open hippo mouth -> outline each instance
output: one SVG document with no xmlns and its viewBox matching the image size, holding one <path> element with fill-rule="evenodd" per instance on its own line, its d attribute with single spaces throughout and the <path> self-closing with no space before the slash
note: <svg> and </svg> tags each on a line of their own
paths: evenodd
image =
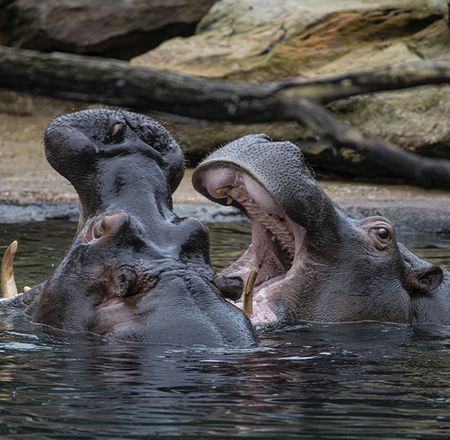
<svg viewBox="0 0 450 440">
<path fill-rule="evenodd" d="M 242 307 L 255 323 L 269 323 L 280 319 L 281 310 L 276 310 L 276 306 L 271 300 L 277 292 L 283 290 L 283 284 L 289 276 L 291 270 L 295 269 L 301 262 L 301 256 L 306 232 L 305 228 L 293 222 L 273 199 L 265 188 L 243 170 L 233 166 L 228 167 L 222 165 L 218 167 L 212 166 L 200 172 L 200 178 L 211 199 L 223 204 L 236 206 L 249 218 L 252 224 L 252 241 L 247 251 L 235 262 L 222 272 L 222 275 L 233 276 L 240 275 L 245 283 Z"/>
<path fill-rule="evenodd" d="M 270 194 L 264 183 L 265 168 L 258 168 L 258 144 L 262 147 L 261 154 L 270 154 L 266 145 L 271 140 L 264 135 L 251 135 L 240 139 L 222 148 L 211 155 L 196 169 L 193 178 L 194 187 L 209 199 L 224 205 L 233 205 L 246 214 L 252 224 L 252 240 L 248 249 L 241 257 L 221 273 L 227 276 L 240 276 L 244 281 L 245 285 L 243 298 L 240 305 L 251 318 L 253 323 L 264 325 L 283 320 L 284 308 L 280 301 L 285 285 L 290 285 L 290 277 L 299 271 L 306 244 L 307 228 L 292 220 L 286 212 L 273 197 L 273 185 Z M 250 144 L 252 149 L 248 156 L 244 153 Z M 282 177 L 276 186 L 282 185 Z M 299 170 L 301 164 L 297 164 Z"/>
</svg>

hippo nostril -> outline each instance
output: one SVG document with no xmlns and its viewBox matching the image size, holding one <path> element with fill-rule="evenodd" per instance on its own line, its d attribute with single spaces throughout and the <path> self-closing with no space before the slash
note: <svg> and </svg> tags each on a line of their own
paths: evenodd
<svg viewBox="0 0 450 440">
<path fill-rule="evenodd" d="M 157 136 L 154 129 L 151 127 L 147 125 L 142 125 L 137 128 L 137 132 L 139 136 L 147 145 L 151 146 L 157 150 L 158 150 L 158 147 Z"/>
</svg>

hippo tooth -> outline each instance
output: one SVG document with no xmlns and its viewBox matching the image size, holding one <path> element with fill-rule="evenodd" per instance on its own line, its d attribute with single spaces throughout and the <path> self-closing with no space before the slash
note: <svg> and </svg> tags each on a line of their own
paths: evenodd
<svg viewBox="0 0 450 440">
<path fill-rule="evenodd" d="M 251 316 L 253 313 L 253 293 L 254 285 L 256 280 L 257 272 L 257 268 L 254 268 L 251 272 L 247 280 L 244 291 L 243 309 L 247 316 Z"/>
<path fill-rule="evenodd" d="M 8 247 L 5 252 L 2 260 L 1 271 L 1 292 L 3 298 L 10 298 L 18 295 L 16 284 L 14 278 L 13 265 L 14 257 L 17 250 L 18 245 L 18 241 L 13 241 Z"/>
<path fill-rule="evenodd" d="M 28 286 L 24 286 L 23 291 L 25 293 L 29 292 L 31 289 L 32 288 Z"/>
<path fill-rule="evenodd" d="M 268 214 L 262 210 L 260 208 L 250 197 L 241 197 L 236 200 L 243 204 L 250 215 L 262 224 L 262 225 L 273 234 L 272 241 L 278 241 L 283 249 L 287 252 L 291 259 L 293 258 L 295 253 L 295 240 L 285 223 L 280 223 L 275 220 Z"/>
<path fill-rule="evenodd" d="M 220 195 L 222 195 L 232 190 L 232 186 L 223 186 L 225 187 L 218 188 L 215 192 Z"/>
<path fill-rule="evenodd" d="M 227 199 L 226 201 L 227 205 L 231 205 L 232 201 L 233 203 L 233 198 L 229 195 L 227 195 Z"/>
</svg>

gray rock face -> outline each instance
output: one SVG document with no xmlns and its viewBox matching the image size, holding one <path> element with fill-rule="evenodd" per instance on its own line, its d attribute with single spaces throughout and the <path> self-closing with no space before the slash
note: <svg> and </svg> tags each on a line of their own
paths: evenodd
<svg viewBox="0 0 450 440">
<path fill-rule="evenodd" d="M 155 47 L 163 41 L 176 36 L 192 34 L 199 21 L 208 11 L 216 0 L 127 0 L 110 2 L 102 0 L 2 0 L 0 4 L 0 44 L 44 51 L 64 51 L 82 54 L 91 54 L 126 59 Z"/>
<path fill-rule="evenodd" d="M 186 38 L 176 38 L 165 42 L 155 49 L 131 60 L 135 64 L 172 69 L 195 75 L 252 81 L 263 81 L 294 77 L 314 77 L 425 59 L 450 60 L 450 28 L 447 22 L 448 5 L 446 0 L 263 0 L 222 0 L 215 4 L 198 26 L 196 35 Z M 365 132 L 372 133 L 418 153 L 450 158 L 450 86 L 440 87 L 424 87 L 396 92 L 361 96 L 333 103 L 330 108 L 338 117 Z M 267 133 L 277 139 L 289 139 L 299 142 L 308 141 L 306 154 L 313 164 L 323 169 L 354 174 L 380 174 L 379 168 L 359 155 L 344 150 L 338 153 L 331 148 L 311 143 L 312 137 L 307 131 L 292 124 L 272 124 L 247 128 L 222 125 L 213 137 L 210 147 L 195 139 L 206 139 L 213 125 L 192 128 L 183 127 L 183 137 L 196 156 L 202 156 L 208 148 L 216 146 L 215 140 L 225 143 L 240 135 L 254 131 Z"/>
<path fill-rule="evenodd" d="M 196 75 L 236 79 L 271 80 L 296 76 L 310 77 L 378 66 L 392 63 L 419 60 L 423 58 L 450 56 L 445 39 L 440 41 L 436 31 L 431 25 L 441 20 L 446 25 L 447 0 L 271 0 L 222 0 L 214 5 L 198 26 L 196 35 L 185 39 L 178 38 L 166 42 L 155 50 L 134 59 L 131 63 L 166 67 Z"/>
</svg>

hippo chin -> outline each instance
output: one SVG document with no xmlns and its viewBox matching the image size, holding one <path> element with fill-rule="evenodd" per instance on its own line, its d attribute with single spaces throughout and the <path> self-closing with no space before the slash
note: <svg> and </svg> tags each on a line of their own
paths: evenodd
<svg viewBox="0 0 450 440">
<path fill-rule="evenodd" d="M 246 292 L 254 291 L 252 320 L 254 324 L 294 323 L 300 320 L 333 321 L 377 320 L 386 322 L 450 324 L 450 284 L 447 272 L 417 257 L 396 241 L 394 227 L 384 217 L 370 217 L 362 219 L 353 219 L 335 205 L 319 186 L 305 165 L 301 152 L 294 144 L 287 142 L 272 142 L 266 135 L 249 135 L 230 143 L 211 154 L 198 167 L 193 176 L 193 184 L 198 191 L 215 202 L 234 205 L 246 214 L 252 222 L 252 243 L 242 257 L 221 273 L 225 276 L 240 276 L 246 281 Z"/>
<path fill-rule="evenodd" d="M 65 258 L 46 282 L 11 300 L 3 300 L 2 307 L 24 307 L 34 322 L 70 331 L 88 331 L 111 338 L 144 341 L 159 344 L 169 344 L 246 347 L 256 343 L 251 323 L 243 312 L 223 298 L 242 288 L 233 278 L 217 277 L 209 266 L 209 245 L 207 232 L 202 224 L 194 219 L 177 217 L 172 210 L 172 194 L 181 180 L 184 170 L 184 159 L 180 148 L 170 134 L 160 124 L 145 116 L 120 110 L 93 109 L 58 117 L 48 128 L 45 135 L 46 156 L 50 164 L 73 184 L 79 196 L 81 208 L 80 222 L 77 234 Z"/>
</svg>

